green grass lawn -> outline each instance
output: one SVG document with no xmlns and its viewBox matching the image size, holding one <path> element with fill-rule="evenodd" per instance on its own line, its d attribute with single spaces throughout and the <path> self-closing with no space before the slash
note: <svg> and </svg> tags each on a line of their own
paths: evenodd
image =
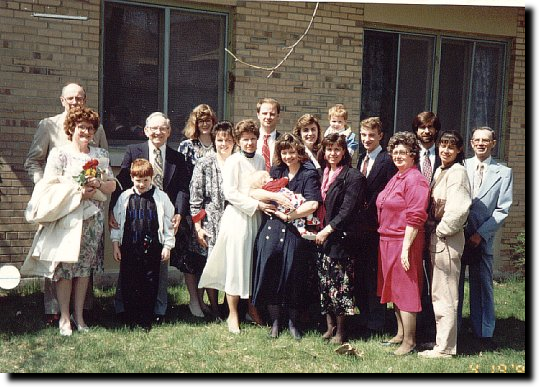
<svg viewBox="0 0 539 387">
<path fill-rule="evenodd" d="M 336 346 L 324 342 L 318 329 L 307 330 L 303 339 L 296 342 L 286 331 L 276 340 L 267 338 L 268 329 L 243 322 L 241 335 L 228 334 L 226 323 L 209 322 L 191 316 L 187 307 L 187 290 L 182 286 L 169 287 L 169 309 L 166 322 L 147 332 L 137 329 L 131 331 L 115 320 L 112 302 L 114 289 L 97 289 L 94 308 L 86 320 L 93 327 L 89 333 L 75 333 L 70 337 L 60 337 L 57 327 L 48 327 L 44 325 L 42 294 L 37 286 L 28 286 L 7 292 L 0 291 L 0 372 L 11 373 L 276 373 L 480 373 L 502 372 L 515 373 L 525 371 L 525 280 L 512 278 L 495 284 L 497 320 L 495 338 L 499 348 L 494 351 L 481 352 L 467 328 L 468 303 L 465 303 L 464 329 L 459 338 L 459 355 L 451 359 L 423 359 L 414 354 L 402 357 L 393 356 L 392 349 L 380 345 L 381 339 L 391 337 L 392 331 L 383 336 L 366 338 L 354 333 L 355 318 L 349 319 L 350 345 L 362 352 L 362 356 L 340 355 L 335 352 Z M 394 316 L 389 307 L 388 318 Z"/>
</svg>

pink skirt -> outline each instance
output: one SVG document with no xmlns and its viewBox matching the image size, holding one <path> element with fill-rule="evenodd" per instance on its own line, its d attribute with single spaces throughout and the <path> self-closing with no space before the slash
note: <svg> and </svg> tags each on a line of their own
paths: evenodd
<svg viewBox="0 0 539 387">
<path fill-rule="evenodd" d="M 385 303 L 392 302 L 400 310 L 407 312 L 419 312 L 422 310 L 421 305 L 421 296 L 423 285 L 423 263 L 424 231 L 420 229 L 409 251 L 409 257 L 410 267 L 408 271 L 405 271 L 401 263 L 401 257 L 403 238 L 390 238 L 381 236 L 380 241 L 378 259 L 378 277 L 377 294 L 381 299 L 380 303 Z"/>
</svg>

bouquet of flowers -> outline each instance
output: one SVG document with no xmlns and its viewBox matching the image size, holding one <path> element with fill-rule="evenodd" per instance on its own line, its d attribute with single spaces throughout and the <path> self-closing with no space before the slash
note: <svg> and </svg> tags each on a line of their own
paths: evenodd
<svg viewBox="0 0 539 387">
<path fill-rule="evenodd" d="M 89 178 L 93 177 L 98 179 L 107 180 L 105 171 L 99 168 L 99 160 L 95 159 L 91 159 L 84 164 L 81 172 L 77 175 L 73 177 L 76 182 L 82 187 L 88 182 Z M 93 197 L 94 200 L 102 201 L 106 201 L 107 199 L 106 195 L 99 190 L 97 190 Z"/>
</svg>

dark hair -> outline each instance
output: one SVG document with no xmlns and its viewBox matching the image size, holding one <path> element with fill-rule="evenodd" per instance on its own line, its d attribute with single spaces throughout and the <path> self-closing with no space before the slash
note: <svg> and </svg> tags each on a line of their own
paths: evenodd
<svg viewBox="0 0 539 387">
<path fill-rule="evenodd" d="M 215 145 L 215 141 L 217 134 L 217 133 L 222 132 L 228 135 L 234 140 L 234 127 L 232 122 L 224 120 L 225 121 L 220 121 L 215 124 L 212 128 L 210 133 L 211 137 L 212 145 L 213 143 L 214 150 L 216 150 Z"/>
<path fill-rule="evenodd" d="M 436 129 L 437 133 L 441 130 L 441 125 L 440 121 L 438 117 L 435 113 L 426 111 L 418 114 L 417 115 L 412 122 L 412 130 L 415 134 L 420 126 L 432 126 Z"/>
<path fill-rule="evenodd" d="M 304 145 L 299 138 L 294 135 L 290 133 L 285 133 L 279 137 L 275 143 L 275 147 L 273 161 L 273 165 L 280 165 L 284 163 L 281 156 L 281 151 L 292 148 L 296 150 L 298 154 L 298 159 L 300 163 L 303 163 L 309 159 L 306 153 Z"/>
<path fill-rule="evenodd" d="M 391 154 L 396 146 L 401 145 L 405 146 L 409 151 L 411 156 L 414 156 L 414 162 L 416 165 L 419 161 L 420 153 L 420 146 L 416 134 L 408 131 L 402 131 L 394 134 L 389 140 L 387 148 L 387 153 Z"/>
<path fill-rule="evenodd" d="M 98 129 L 99 125 L 99 117 L 98 113 L 89 108 L 83 107 L 76 105 L 69 109 L 64 122 L 64 130 L 67 136 L 70 141 L 72 140 L 72 136 L 75 130 L 76 125 L 81 122 L 87 122 L 91 123 L 94 129 L 94 133 Z"/>
<path fill-rule="evenodd" d="M 243 133 L 253 133 L 258 139 L 259 135 L 259 130 L 258 125 L 255 120 L 249 119 L 245 119 L 243 120 L 242 120 L 237 123 L 233 133 L 233 136 L 236 143 L 239 144 L 239 140 L 241 137 Z"/>
<path fill-rule="evenodd" d="M 442 132 L 436 143 L 437 148 L 443 144 L 455 145 L 460 152 L 456 155 L 455 163 L 463 164 L 464 156 L 464 141 L 461 135 L 458 131 L 450 130 Z"/>
<path fill-rule="evenodd" d="M 321 147 L 317 154 L 317 158 L 320 165 L 323 170 L 328 162 L 325 158 L 325 152 L 327 147 L 331 145 L 336 145 L 342 148 L 344 153 L 342 160 L 339 162 L 338 166 L 345 165 L 350 166 L 351 164 L 352 158 L 348 150 L 345 136 L 335 133 L 327 136 L 322 140 Z"/>
<path fill-rule="evenodd" d="M 301 130 L 308 125 L 315 124 L 317 128 L 317 139 L 313 146 L 313 152 L 315 155 L 320 146 L 322 138 L 321 130 L 320 125 L 317 118 L 310 114 L 304 114 L 298 119 L 294 128 L 293 129 L 292 133 L 302 141 Z"/>
</svg>

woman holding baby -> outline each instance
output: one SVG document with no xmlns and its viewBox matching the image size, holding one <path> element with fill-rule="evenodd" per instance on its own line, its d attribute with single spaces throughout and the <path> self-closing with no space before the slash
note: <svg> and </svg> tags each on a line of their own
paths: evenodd
<svg viewBox="0 0 539 387">
<path fill-rule="evenodd" d="M 316 170 L 308 160 L 304 146 L 296 136 L 287 133 L 279 137 L 275 145 L 273 165 L 270 171 L 270 177 L 275 180 L 283 178 L 289 179 L 284 191 L 293 196 L 290 202 L 296 202 L 296 207 L 291 211 L 278 207 L 274 214 L 264 217 L 255 242 L 253 269 L 253 286 L 252 303 L 259 308 L 266 307 L 272 322 L 270 337 L 277 338 L 281 328 L 281 323 L 287 319 L 290 333 L 295 339 L 301 339 L 301 333 L 297 325 L 298 312 L 302 305 L 302 286 L 308 255 L 304 253 L 309 242 L 302 238 L 299 231 L 304 229 L 303 225 L 295 220 L 305 218 L 316 211 L 321 200 L 319 176 Z M 256 191 L 250 194 L 256 196 Z"/>
</svg>

